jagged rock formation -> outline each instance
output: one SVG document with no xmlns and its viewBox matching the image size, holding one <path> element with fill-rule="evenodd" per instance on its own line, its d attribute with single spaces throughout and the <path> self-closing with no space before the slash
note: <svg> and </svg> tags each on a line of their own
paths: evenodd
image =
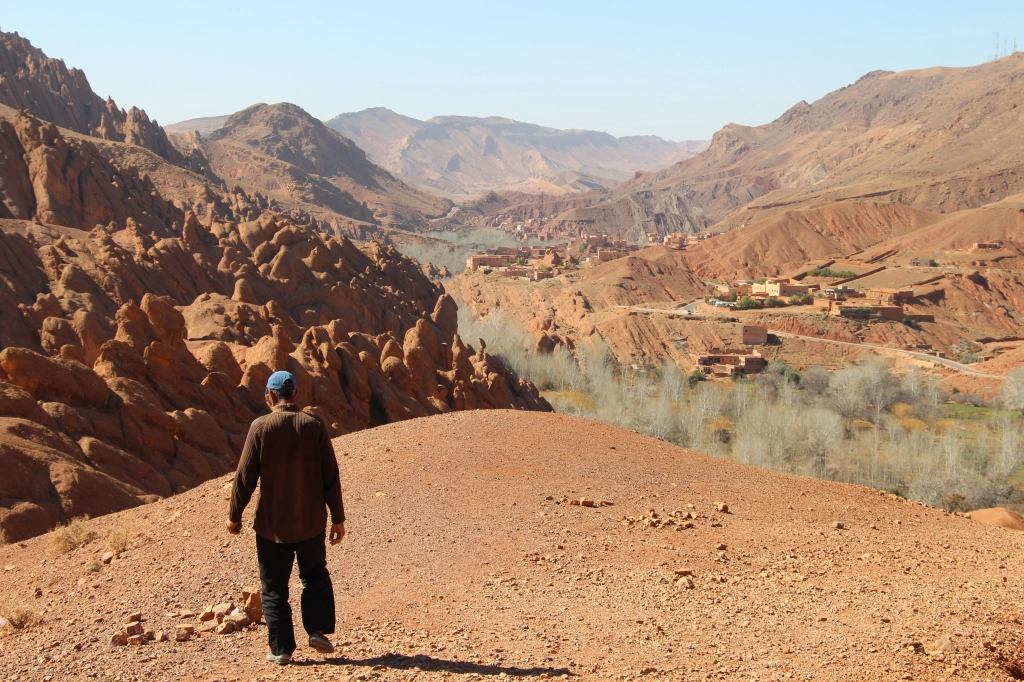
<svg viewBox="0 0 1024 682">
<path fill-rule="evenodd" d="M 19 472 L 0 483 L 0 526 L 10 541 L 37 534 L 74 515 L 103 513 L 186 489 L 233 468 L 250 421 L 263 410 L 263 388 L 270 372 L 286 368 L 299 378 L 299 402 L 326 421 L 334 435 L 389 422 L 461 409 L 496 408 L 550 409 L 533 386 L 512 375 L 497 358 L 467 347 L 458 337 L 455 303 L 421 274 L 415 263 L 392 248 L 372 244 L 363 252 L 345 238 L 327 238 L 265 212 L 256 222 L 201 224 L 189 213 L 179 236 L 157 238 L 136 223 L 84 231 L 8 220 L 0 237 L 0 297 L 3 301 L 0 369 L 0 465 Z"/>
<path fill-rule="evenodd" d="M 87 138 L 66 138 L 54 124 L 41 121 L 25 112 L 8 119 L 0 119 L 0 218 L 33 219 L 87 230 L 98 224 L 135 222 L 149 231 L 159 233 L 184 220 L 184 213 L 172 203 L 162 200 L 148 176 L 140 176 L 134 168 L 121 169 L 109 162 Z"/>
<path fill-rule="evenodd" d="M 0 103 L 16 109 L 30 111 L 36 116 L 64 128 L 89 136 L 141 146 L 157 154 L 171 163 L 199 172 L 205 161 L 185 157 L 172 146 L 165 131 L 143 111 L 133 106 L 127 111 L 118 107 L 110 97 L 103 101 L 91 88 L 83 71 L 74 68 L 68 69 L 62 60 L 50 58 L 24 38 L 15 33 L 0 33 Z"/>
</svg>

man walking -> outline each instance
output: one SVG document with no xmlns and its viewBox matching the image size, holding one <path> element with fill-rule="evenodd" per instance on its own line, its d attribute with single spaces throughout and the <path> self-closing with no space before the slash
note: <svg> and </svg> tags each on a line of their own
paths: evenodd
<svg viewBox="0 0 1024 682">
<path fill-rule="evenodd" d="M 289 601 L 289 584 L 293 560 L 297 559 L 302 586 L 301 611 L 303 625 L 309 636 L 309 645 L 322 654 L 333 653 L 334 647 L 324 635 L 334 633 L 335 607 L 333 588 L 326 564 L 325 532 L 328 507 L 331 514 L 330 544 L 337 545 L 345 535 L 343 501 L 337 461 L 325 425 L 318 418 L 300 411 L 293 401 L 296 388 L 295 376 L 279 370 L 267 382 L 266 401 L 272 412 L 255 420 L 251 425 L 235 476 L 227 524 L 229 533 L 239 534 L 242 514 L 259 482 L 260 489 L 254 523 L 258 563 L 262 587 L 263 612 L 267 623 L 270 651 L 268 661 L 284 665 L 288 663 L 296 647 Z"/>
</svg>

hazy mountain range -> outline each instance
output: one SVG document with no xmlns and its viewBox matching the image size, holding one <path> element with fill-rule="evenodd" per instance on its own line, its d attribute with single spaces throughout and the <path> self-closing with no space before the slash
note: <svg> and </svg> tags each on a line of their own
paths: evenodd
<svg viewBox="0 0 1024 682">
<path fill-rule="evenodd" d="M 494 190 L 516 190 L 531 193 L 561 194 L 610 188 L 632 177 L 637 170 L 655 171 L 694 156 L 708 146 L 706 141 L 671 142 L 656 136 L 632 136 L 617 138 L 607 133 L 587 130 L 561 130 L 499 117 L 441 116 L 422 121 L 379 107 L 336 116 L 325 124 L 353 142 L 366 153 L 368 158 L 413 186 L 455 199 L 473 197 Z M 230 117 L 218 116 L 185 121 L 165 127 L 170 134 L 198 130 L 205 138 L 223 126 Z"/>
</svg>

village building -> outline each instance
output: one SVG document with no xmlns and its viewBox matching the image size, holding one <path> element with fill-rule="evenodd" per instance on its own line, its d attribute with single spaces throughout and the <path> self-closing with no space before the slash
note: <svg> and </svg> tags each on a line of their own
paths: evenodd
<svg viewBox="0 0 1024 682">
<path fill-rule="evenodd" d="M 688 244 L 688 238 L 686 234 L 680 233 L 666 235 L 661 242 L 665 247 L 678 250 L 684 249 Z"/>
<path fill-rule="evenodd" d="M 476 271 L 483 267 L 499 267 L 503 265 L 508 257 L 497 254 L 476 254 L 467 260 L 467 268 L 472 271 Z"/>
<path fill-rule="evenodd" d="M 931 258 L 926 258 L 918 257 L 920 258 L 915 258 L 910 261 L 910 265 L 916 267 L 936 267 L 937 265 L 935 260 Z"/>
<path fill-rule="evenodd" d="M 865 293 L 866 299 L 876 299 L 883 303 L 892 305 L 906 301 L 914 298 L 914 293 L 912 289 L 874 288 L 868 288 Z"/>
<path fill-rule="evenodd" d="M 735 374 L 753 374 L 761 372 L 766 365 L 764 358 L 756 351 L 743 348 L 735 349 L 731 348 L 723 349 L 713 348 L 709 351 L 704 353 L 690 353 L 690 358 L 700 372 L 706 375 L 725 377 Z"/>
<path fill-rule="evenodd" d="M 767 327 L 760 325 L 743 325 L 741 332 L 742 343 L 745 345 L 762 345 L 767 343 Z"/>
<path fill-rule="evenodd" d="M 752 287 L 752 291 L 754 295 L 760 295 L 780 297 L 785 297 L 808 293 L 815 288 L 810 285 L 795 283 L 791 280 L 778 278 L 768 278 L 764 283 L 754 283 Z"/>
</svg>

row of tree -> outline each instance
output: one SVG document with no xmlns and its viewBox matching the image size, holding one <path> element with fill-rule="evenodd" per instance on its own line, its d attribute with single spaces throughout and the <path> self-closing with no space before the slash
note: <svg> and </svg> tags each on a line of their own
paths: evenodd
<svg viewBox="0 0 1024 682">
<path fill-rule="evenodd" d="M 559 412 L 578 415 L 637 431 L 699 451 L 761 467 L 872 486 L 953 510 L 998 506 L 1018 506 L 1023 502 L 1013 480 L 1024 468 L 1024 388 L 1024 368 L 1008 376 L 1001 401 L 1006 410 L 991 410 L 981 419 L 962 418 L 938 382 L 913 369 L 897 377 L 882 360 L 870 360 L 834 372 L 812 367 L 801 373 L 781 363 L 771 363 L 768 372 L 729 383 L 703 381 L 699 374 L 688 374 L 671 362 L 657 368 L 618 367 L 604 342 L 596 337 L 581 344 L 572 355 L 562 347 L 549 354 L 532 353 L 533 338 L 497 308 L 480 320 L 461 307 L 459 329 L 467 340 L 484 339 L 489 348 L 517 373 L 534 381 Z"/>
</svg>

